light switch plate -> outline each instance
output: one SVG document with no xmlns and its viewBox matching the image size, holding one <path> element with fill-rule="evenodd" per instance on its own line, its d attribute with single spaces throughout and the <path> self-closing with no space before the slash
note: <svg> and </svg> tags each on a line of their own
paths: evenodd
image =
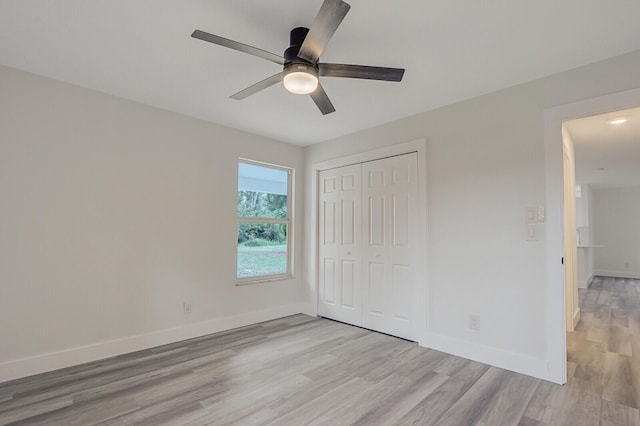
<svg viewBox="0 0 640 426">
<path fill-rule="evenodd" d="M 545 218 L 545 208 L 542 206 L 538 206 L 537 209 L 537 221 L 540 222 L 544 222 Z"/>
<path fill-rule="evenodd" d="M 525 222 L 528 223 L 535 223 L 537 222 L 538 212 L 538 207 L 529 206 L 525 208 Z"/>
<path fill-rule="evenodd" d="M 538 225 L 536 224 L 527 224 L 526 229 L 526 240 L 529 241 L 538 241 Z"/>
</svg>

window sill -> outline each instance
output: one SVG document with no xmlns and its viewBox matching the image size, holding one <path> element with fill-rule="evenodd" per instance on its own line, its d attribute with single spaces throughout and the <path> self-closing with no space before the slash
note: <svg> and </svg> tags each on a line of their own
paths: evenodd
<svg viewBox="0 0 640 426">
<path fill-rule="evenodd" d="M 254 277 L 246 278 L 237 280 L 235 285 L 240 286 L 263 283 L 268 282 L 288 280 L 295 278 L 292 274 L 281 274 L 279 275 L 274 275 Z"/>
</svg>

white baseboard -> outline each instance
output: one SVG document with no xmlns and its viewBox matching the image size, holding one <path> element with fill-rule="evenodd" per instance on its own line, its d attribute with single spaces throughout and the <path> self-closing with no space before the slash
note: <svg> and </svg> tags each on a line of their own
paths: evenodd
<svg viewBox="0 0 640 426">
<path fill-rule="evenodd" d="M 593 280 L 594 276 L 592 273 L 591 275 L 584 280 L 583 281 L 579 281 L 578 286 L 578 288 L 585 289 L 587 289 Z"/>
<path fill-rule="evenodd" d="M 577 325 L 580 319 L 580 307 L 576 307 L 573 317 L 573 328 L 571 329 L 575 330 L 575 328 Z"/>
<path fill-rule="evenodd" d="M 586 281 L 586 287 L 588 288 L 591 284 L 593 281 L 595 275 L 592 273 L 588 278 Z"/>
<path fill-rule="evenodd" d="M 632 271 L 624 270 L 626 271 L 608 270 L 595 270 L 593 275 L 609 277 L 623 278 L 640 279 L 640 272 Z"/>
<path fill-rule="evenodd" d="M 548 368 L 548 364 L 547 360 L 523 354 L 506 351 L 498 348 L 482 345 L 438 334 L 428 333 L 426 342 L 419 342 L 419 345 L 457 356 L 537 378 L 561 384 L 556 378 L 552 377 Z"/>
<path fill-rule="evenodd" d="M 305 303 L 288 305 L 226 317 L 219 318 L 139 335 L 131 336 L 67 349 L 4 362 L 0 363 L 0 383 L 45 372 L 150 348 L 248 325 L 301 313 L 313 312 L 309 305 Z"/>
<path fill-rule="evenodd" d="M 313 317 L 317 317 L 318 316 L 317 307 L 315 307 L 311 304 L 300 304 L 300 313 Z"/>
</svg>

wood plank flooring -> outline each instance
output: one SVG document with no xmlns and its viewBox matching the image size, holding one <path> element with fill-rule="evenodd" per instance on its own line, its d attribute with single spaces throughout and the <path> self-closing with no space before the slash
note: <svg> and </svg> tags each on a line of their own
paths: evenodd
<svg viewBox="0 0 640 426">
<path fill-rule="evenodd" d="M 595 425 L 640 425 L 639 405 L 640 401 L 640 280 L 596 278 L 590 289 L 580 291 L 582 319 L 575 332 L 568 335 L 568 360 L 569 384 L 561 386 L 421 347 L 411 342 L 324 319 L 298 315 L 0 384 L 0 425 L 352 425 Z"/>
<path fill-rule="evenodd" d="M 592 407 L 589 416 L 593 425 L 595 417 L 600 417 L 602 425 L 640 424 L 638 409 L 640 405 L 640 280 L 604 277 L 596 277 L 587 290 L 579 289 L 579 303 L 581 311 L 581 319 L 574 332 L 567 335 L 568 371 L 572 373 L 569 385 L 577 384 L 585 392 L 601 399 L 584 405 Z"/>
</svg>

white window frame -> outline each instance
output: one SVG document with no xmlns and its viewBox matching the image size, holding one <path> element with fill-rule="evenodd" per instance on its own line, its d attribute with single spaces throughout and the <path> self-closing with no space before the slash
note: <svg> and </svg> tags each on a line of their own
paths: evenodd
<svg viewBox="0 0 640 426">
<path fill-rule="evenodd" d="M 280 274 L 259 275 L 248 277 L 238 277 L 237 263 L 238 249 L 238 244 L 236 241 L 236 285 L 243 285 L 290 279 L 294 277 L 293 255 L 294 251 L 293 237 L 294 231 L 294 190 L 294 168 L 285 166 L 262 162 L 245 158 L 238 158 L 238 171 L 240 163 L 269 168 L 288 172 L 287 187 L 287 219 L 252 217 L 243 217 L 237 216 L 237 197 L 239 173 L 236 173 L 236 205 L 237 227 L 242 223 L 285 224 L 287 229 L 287 237 L 286 241 L 287 251 L 287 272 Z"/>
</svg>

